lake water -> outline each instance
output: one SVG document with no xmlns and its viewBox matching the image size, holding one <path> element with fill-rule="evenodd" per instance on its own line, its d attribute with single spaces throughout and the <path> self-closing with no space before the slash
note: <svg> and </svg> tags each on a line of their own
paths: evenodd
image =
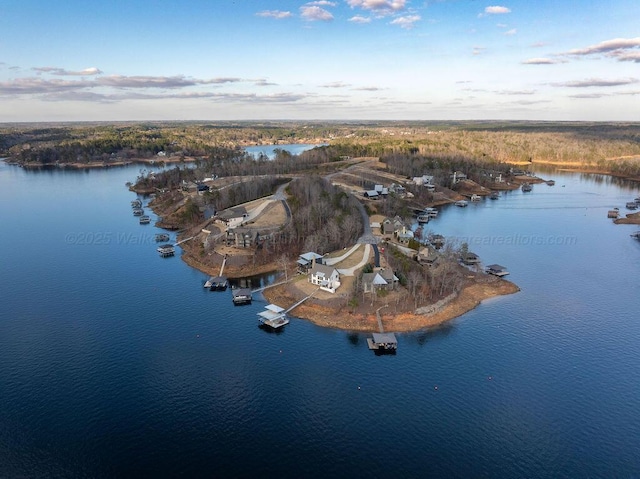
<svg viewBox="0 0 640 479">
<path fill-rule="evenodd" d="M 307 150 L 324 145 L 326 144 L 280 144 L 278 145 L 261 145 L 246 147 L 243 149 L 254 157 L 258 157 L 261 153 L 265 155 L 270 159 L 275 159 L 275 149 L 287 151 L 293 155 L 297 155 Z"/>
<path fill-rule="evenodd" d="M 140 226 L 129 205 L 135 197 L 124 184 L 135 179 L 140 167 L 81 171 L 53 170 L 29 171 L 0 162 L 0 218 L 3 252 L 0 263 L 0 477 L 357 477 L 361 476 L 535 478 L 634 478 L 640 475 L 640 307 L 639 295 L 640 243 L 629 236 L 638 227 L 612 224 L 605 212 L 640 195 L 640 188 L 601 177 L 555 173 L 556 186 L 536 185 L 531 193 L 513 192 L 463 208 L 447 207 L 427 228 L 442 235 L 464 237 L 485 264 L 498 263 L 508 268 L 521 293 L 493 299 L 439 329 L 399 335 L 398 355 L 377 357 L 366 348 L 366 335 L 320 328 L 295 317 L 280 335 L 259 330 L 256 313 L 266 304 L 259 299 L 249 306 L 233 307 L 230 292 L 212 293 L 201 288 L 206 276 L 183 263 L 178 256 L 162 260 L 155 251 L 154 225 Z"/>
</svg>

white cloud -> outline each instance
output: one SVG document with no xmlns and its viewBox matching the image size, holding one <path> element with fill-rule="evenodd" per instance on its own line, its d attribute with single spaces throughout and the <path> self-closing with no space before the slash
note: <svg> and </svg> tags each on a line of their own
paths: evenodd
<svg viewBox="0 0 640 479">
<path fill-rule="evenodd" d="M 376 11 L 377 13 L 386 15 L 404 10 L 406 6 L 406 0 L 347 0 L 347 4 L 352 8 L 360 8 L 366 10 Z"/>
<path fill-rule="evenodd" d="M 616 54 L 615 57 L 620 61 L 629 61 L 637 63 L 640 63 L 640 51 L 633 51 L 631 52 L 627 52 Z"/>
<path fill-rule="evenodd" d="M 32 70 L 42 73 L 49 73 L 53 75 L 62 76 L 88 76 L 97 75 L 102 73 L 102 71 L 95 67 L 88 68 L 78 71 L 72 71 L 57 67 L 36 67 Z"/>
<path fill-rule="evenodd" d="M 486 49 L 486 47 L 476 46 L 477 47 L 473 47 L 472 52 L 473 55 L 479 55 L 483 53 Z"/>
<path fill-rule="evenodd" d="M 634 84 L 639 82 L 639 80 L 635 78 L 620 79 L 614 80 L 608 80 L 602 79 L 592 78 L 584 80 L 555 83 L 550 84 L 553 86 L 562 87 L 580 88 L 599 87 L 612 87 L 624 85 Z"/>
<path fill-rule="evenodd" d="M 321 85 L 320 86 L 320 87 L 327 88 L 345 88 L 350 86 L 352 85 L 339 81 L 335 82 L 333 82 Z"/>
<path fill-rule="evenodd" d="M 523 61 L 522 64 L 531 65 L 544 65 L 561 63 L 560 61 L 542 57 L 535 57 L 537 58 L 533 58 Z"/>
<path fill-rule="evenodd" d="M 309 2 L 305 5 L 314 6 L 321 6 L 334 7 L 337 5 L 336 2 L 334 2 L 326 0 L 320 0 L 316 1 Z"/>
<path fill-rule="evenodd" d="M 626 39 L 624 38 L 618 38 L 601 42 L 601 43 L 581 49 L 574 49 L 566 53 L 569 55 L 588 55 L 602 53 L 613 53 L 621 50 L 640 47 L 640 37 Z"/>
<path fill-rule="evenodd" d="M 318 6 L 312 5 L 307 5 L 300 7 L 300 9 L 302 18 L 308 21 L 332 21 L 334 18 L 332 14 L 328 11 Z"/>
<path fill-rule="evenodd" d="M 503 6 L 487 6 L 484 10 L 485 15 L 486 14 L 504 14 L 509 13 L 512 11 L 508 8 Z"/>
<path fill-rule="evenodd" d="M 350 22 L 362 24 L 370 23 L 371 21 L 371 19 L 367 17 L 359 16 L 361 15 L 357 15 L 347 20 Z"/>
<path fill-rule="evenodd" d="M 292 17 L 292 13 L 288 11 L 272 10 L 267 10 L 256 13 L 257 16 L 272 18 L 279 19 L 283 19 Z"/>
<path fill-rule="evenodd" d="M 504 35 L 512 36 L 517 34 L 517 29 L 511 29 L 505 32 L 504 31 Z"/>
<path fill-rule="evenodd" d="M 408 16 L 398 17 L 391 21 L 390 24 L 399 26 L 404 29 L 409 29 L 413 28 L 415 23 L 422 18 L 418 15 L 410 15 Z"/>
</svg>

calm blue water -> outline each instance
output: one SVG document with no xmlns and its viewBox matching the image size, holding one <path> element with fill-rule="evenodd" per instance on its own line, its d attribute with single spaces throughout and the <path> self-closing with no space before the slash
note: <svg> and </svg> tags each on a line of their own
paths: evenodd
<svg viewBox="0 0 640 479">
<path fill-rule="evenodd" d="M 256 314 L 265 303 L 233 308 L 230 292 L 213 293 L 202 290 L 203 275 L 176 258 L 160 259 L 155 252 L 154 226 L 141 226 L 131 212 L 130 202 L 135 196 L 123 185 L 137 176 L 139 167 L 90 171 L 27 171 L 0 162 L 0 218 L 3 252 L 0 263 L 0 477 L 256 477 L 362 477 L 366 476 L 531 478 L 640 477 L 640 302 L 638 298 L 640 243 L 628 237 L 638 227 L 616 226 L 606 219 L 606 210 L 640 195 L 639 188 L 577 175 L 555 174 L 556 186 L 536 185 L 532 193 L 510 192 L 498 200 L 447 208 L 428 227 L 443 235 L 464 237 L 486 264 L 503 263 L 522 292 L 491 300 L 438 330 L 400 335 L 397 356 L 377 357 L 366 348 L 366 335 L 323 329 L 295 318 L 280 335 L 258 329 Z"/>
<path fill-rule="evenodd" d="M 265 155 L 270 159 L 275 159 L 275 150 L 278 149 L 287 151 L 293 155 L 297 155 L 307 150 L 324 145 L 325 144 L 280 144 L 278 145 L 262 145 L 246 147 L 244 149 L 245 151 L 255 157 L 259 156 L 261 153 Z"/>
</svg>

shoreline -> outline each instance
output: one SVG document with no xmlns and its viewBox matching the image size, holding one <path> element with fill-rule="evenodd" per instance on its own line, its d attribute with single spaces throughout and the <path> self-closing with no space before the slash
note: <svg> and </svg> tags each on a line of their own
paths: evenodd
<svg viewBox="0 0 640 479">
<path fill-rule="evenodd" d="M 479 306 L 483 301 L 494 298 L 517 293 L 521 289 L 514 283 L 500 278 L 492 278 L 487 282 L 482 283 L 476 282 L 465 286 L 455 297 L 441 305 L 437 304 L 443 301 L 422 308 L 426 309 L 435 308 L 433 312 L 421 314 L 416 312 L 402 312 L 395 314 L 384 313 L 384 307 L 380 309 L 380 315 L 385 332 L 403 333 L 414 332 L 442 325 L 463 315 Z M 352 313 L 348 308 L 311 305 L 302 303 L 291 316 L 309 321 L 318 326 L 348 331 L 363 332 L 379 332 L 377 318 L 375 313 Z M 292 295 L 286 283 L 263 290 L 262 294 L 268 302 L 278 302 L 280 306 L 287 308 L 293 305 L 300 299 Z"/>
<path fill-rule="evenodd" d="M 517 293 L 521 290 L 516 284 L 507 280 L 483 274 L 465 285 L 458 294 L 419 308 L 428 312 L 409 311 L 385 312 L 386 307 L 380 310 L 381 319 L 386 332 L 413 332 L 441 325 L 457 318 L 476 308 L 483 302 L 489 299 Z M 346 304 L 346 297 L 338 294 L 322 293 L 324 298 L 313 298 L 323 304 L 311 301 L 301 304 L 291 313 L 293 317 L 308 321 L 318 326 L 348 331 L 379 332 L 375 311 L 353 311 Z M 306 291 L 310 284 L 306 279 L 299 279 L 301 286 L 296 286 L 298 276 L 293 276 L 288 282 L 269 287 L 261 293 L 267 302 L 276 304 L 287 309 L 308 295 L 311 291 Z M 236 257 L 240 264 L 227 263 L 224 275 L 231 279 L 237 279 L 267 274 L 283 275 L 275 261 L 258 265 L 247 264 L 241 257 Z M 217 253 L 220 261 L 209 265 L 200 261 L 197 256 L 197 249 L 186 243 L 180 246 L 182 250 L 181 260 L 189 266 L 209 276 L 219 276 L 223 255 Z"/>
</svg>

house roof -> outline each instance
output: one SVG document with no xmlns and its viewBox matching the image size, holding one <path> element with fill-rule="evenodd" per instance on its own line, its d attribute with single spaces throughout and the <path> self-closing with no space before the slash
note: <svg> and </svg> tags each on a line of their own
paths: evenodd
<svg viewBox="0 0 640 479">
<path fill-rule="evenodd" d="M 333 275 L 334 271 L 338 271 L 336 269 L 330 266 L 325 265 L 316 263 L 312 269 L 311 270 L 311 274 L 316 274 L 321 273 L 325 275 L 327 277 L 329 277 Z"/>
<path fill-rule="evenodd" d="M 314 252 L 308 252 L 301 255 L 300 254 L 300 258 L 307 261 L 307 262 L 311 262 L 314 259 L 322 259 L 323 256 L 318 254 Z"/>
<path fill-rule="evenodd" d="M 379 273 L 375 272 L 371 273 L 364 273 L 362 277 L 362 281 L 365 283 L 370 284 L 381 286 L 384 285 L 388 285 L 388 283 Z"/>
<path fill-rule="evenodd" d="M 391 281 L 399 281 L 399 278 L 394 274 L 392 270 L 388 270 L 384 269 L 386 270 L 380 270 L 378 273 L 387 283 Z"/>
<path fill-rule="evenodd" d="M 230 208 L 223 211 L 218 214 L 219 218 L 224 219 L 228 219 L 236 217 L 242 216 L 247 213 L 246 209 L 241 206 L 237 206 L 239 207 Z"/>
</svg>

